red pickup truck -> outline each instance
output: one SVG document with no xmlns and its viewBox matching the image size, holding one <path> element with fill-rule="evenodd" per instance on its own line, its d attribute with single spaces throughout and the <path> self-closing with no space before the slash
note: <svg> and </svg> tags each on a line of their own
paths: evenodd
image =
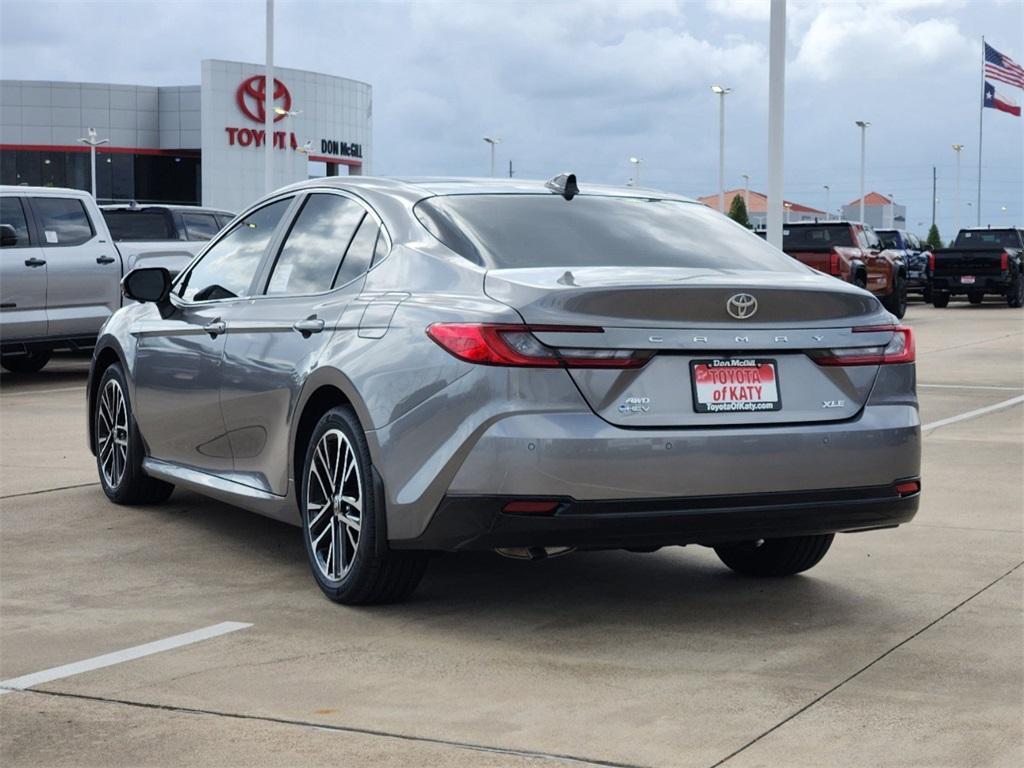
<svg viewBox="0 0 1024 768">
<path fill-rule="evenodd" d="M 897 255 L 884 249 L 874 230 L 868 225 L 843 221 L 786 223 L 783 229 L 783 249 L 785 253 L 813 268 L 868 290 L 879 298 L 884 307 L 898 318 L 904 317 L 907 306 L 907 267 Z"/>
</svg>

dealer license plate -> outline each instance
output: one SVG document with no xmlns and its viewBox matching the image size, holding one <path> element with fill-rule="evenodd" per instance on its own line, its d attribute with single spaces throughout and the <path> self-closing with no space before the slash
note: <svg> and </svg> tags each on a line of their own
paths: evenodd
<svg viewBox="0 0 1024 768">
<path fill-rule="evenodd" d="M 963 275 L 965 276 L 961 276 L 960 280 L 962 284 L 975 284 L 976 280 L 975 276 Z"/>
<path fill-rule="evenodd" d="M 782 409 L 776 362 L 774 360 L 736 357 L 690 361 L 695 412 L 702 413 L 776 411 Z"/>
</svg>

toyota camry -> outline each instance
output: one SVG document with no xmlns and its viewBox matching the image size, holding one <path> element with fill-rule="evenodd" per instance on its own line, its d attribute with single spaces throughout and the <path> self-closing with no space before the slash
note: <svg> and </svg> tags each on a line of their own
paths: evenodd
<svg viewBox="0 0 1024 768">
<path fill-rule="evenodd" d="M 122 283 L 130 302 L 107 321 L 94 352 L 88 389 L 90 442 L 104 493 L 116 504 L 157 504 L 179 486 L 300 527 L 313 577 L 328 598 L 347 604 L 395 601 L 413 592 L 433 551 L 489 550 L 531 560 L 581 550 L 619 548 L 646 552 L 673 545 L 709 545 L 732 570 L 750 576 L 790 576 L 818 564 L 837 533 L 895 527 L 916 515 L 921 485 L 913 336 L 869 292 L 822 274 L 787 256 L 719 213 L 687 198 L 650 191 L 581 184 L 569 173 L 549 181 L 318 179 L 277 190 L 237 217 L 177 276 L 157 267 L 133 270 Z"/>
</svg>

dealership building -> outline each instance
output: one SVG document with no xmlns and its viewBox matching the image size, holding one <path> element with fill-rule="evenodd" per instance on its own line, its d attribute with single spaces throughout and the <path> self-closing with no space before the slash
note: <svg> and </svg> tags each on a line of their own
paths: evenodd
<svg viewBox="0 0 1024 768">
<path fill-rule="evenodd" d="M 39 81 L 0 80 L 0 184 L 91 188 L 89 150 L 81 141 L 92 127 L 97 139 L 109 140 L 97 148 L 97 198 L 105 200 L 202 204 L 237 212 L 263 194 L 265 185 L 264 66 L 219 60 L 203 60 L 200 85 L 158 86 Z M 370 84 L 318 73 L 274 67 L 273 184 L 277 187 L 317 175 L 365 174 L 370 172 L 372 141 L 372 92 Z"/>
</svg>

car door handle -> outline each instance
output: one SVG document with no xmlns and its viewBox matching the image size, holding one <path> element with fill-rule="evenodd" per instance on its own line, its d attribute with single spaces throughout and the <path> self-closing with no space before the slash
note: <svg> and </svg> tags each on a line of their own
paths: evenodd
<svg viewBox="0 0 1024 768">
<path fill-rule="evenodd" d="M 114 263 L 117 260 L 111 256 L 103 255 L 96 258 L 96 263 L 103 265 Z"/>
<path fill-rule="evenodd" d="M 46 260 L 33 257 L 24 261 L 24 264 L 29 267 L 36 267 L 43 266 L 47 263 Z"/>
<path fill-rule="evenodd" d="M 226 324 L 219 318 L 203 326 L 203 330 L 211 336 L 211 338 L 215 338 L 226 331 Z"/>
<path fill-rule="evenodd" d="M 308 338 L 311 334 L 323 332 L 325 325 L 325 321 L 314 316 L 293 323 L 293 329 L 301 333 L 304 338 Z"/>
</svg>

